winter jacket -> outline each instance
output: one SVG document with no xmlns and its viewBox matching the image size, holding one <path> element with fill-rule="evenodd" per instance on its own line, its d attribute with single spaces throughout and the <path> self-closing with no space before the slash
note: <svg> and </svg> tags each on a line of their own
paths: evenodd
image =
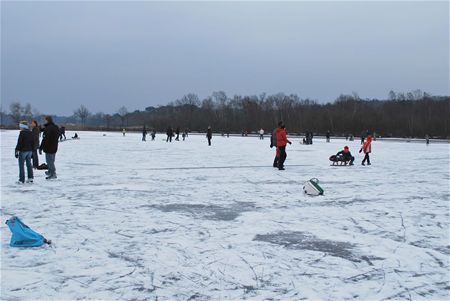
<svg viewBox="0 0 450 301">
<path fill-rule="evenodd" d="M 361 148 L 364 153 L 371 153 L 371 146 L 372 138 L 370 137 L 368 137 L 367 140 L 366 140 Z"/>
<path fill-rule="evenodd" d="M 24 152 L 33 151 L 34 142 L 33 135 L 31 131 L 27 129 L 23 129 L 25 130 L 21 130 L 19 135 L 17 144 L 15 149 L 16 153 L 17 151 Z"/>
<path fill-rule="evenodd" d="M 277 135 L 276 133 L 277 129 L 276 129 L 272 132 L 271 139 L 271 143 L 270 147 L 272 148 L 273 147 L 277 147 Z"/>
<path fill-rule="evenodd" d="M 33 146 L 33 150 L 35 150 L 39 148 L 40 129 L 38 127 L 34 127 L 32 130 L 32 133 L 34 142 Z"/>
<path fill-rule="evenodd" d="M 209 128 L 207 131 L 206 137 L 207 136 L 210 140 L 212 137 L 212 129 Z"/>
<path fill-rule="evenodd" d="M 47 123 L 49 124 L 45 124 L 45 127 L 43 133 L 43 138 L 40 146 L 40 150 L 42 150 L 46 153 L 52 154 L 56 153 L 58 148 L 59 134 L 59 130 L 58 126 L 53 123 Z"/>
<path fill-rule="evenodd" d="M 284 128 L 280 128 L 280 127 L 276 129 L 276 138 L 277 144 L 276 142 L 277 147 L 281 147 L 286 146 L 287 143 L 291 143 L 290 142 L 287 138 L 286 134 L 286 130 Z"/>
<path fill-rule="evenodd" d="M 173 129 L 170 127 L 169 127 L 166 132 L 167 136 L 173 136 Z"/>
<path fill-rule="evenodd" d="M 353 157 L 350 151 L 347 152 L 341 151 L 336 154 L 336 157 L 341 157 L 344 161 L 348 161 L 352 160 Z"/>
</svg>

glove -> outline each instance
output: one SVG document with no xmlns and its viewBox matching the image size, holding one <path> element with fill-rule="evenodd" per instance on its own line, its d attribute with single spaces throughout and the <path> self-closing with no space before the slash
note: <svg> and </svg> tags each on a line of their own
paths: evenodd
<svg viewBox="0 0 450 301">
<path fill-rule="evenodd" d="M 360 149 L 359 152 L 360 154 L 362 151 L 362 149 Z"/>
<path fill-rule="evenodd" d="M 19 152 L 17 151 L 15 151 L 15 158 L 19 158 Z"/>
<path fill-rule="evenodd" d="M 293 143 L 290 141 L 287 142 L 291 145 Z"/>
<path fill-rule="evenodd" d="M 273 146 L 274 145 L 270 144 L 270 148 L 273 148 Z"/>
<path fill-rule="evenodd" d="M 42 155 L 42 151 L 43 150 L 39 149 L 39 154 Z"/>
</svg>

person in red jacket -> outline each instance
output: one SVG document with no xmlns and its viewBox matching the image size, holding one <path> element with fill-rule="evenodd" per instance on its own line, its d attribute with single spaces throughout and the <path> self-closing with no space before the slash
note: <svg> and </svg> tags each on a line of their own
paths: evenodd
<svg viewBox="0 0 450 301">
<path fill-rule="evenodd" d="M 365 156 L 361 164 L 364 165 L 367 160 L 367 165 L 371 165 L 369 155 L 370 152 L 371 154 L 371 148 L 372 136 L 370 135 L 368 135 L 366 140 L 363 145 L 359 151 L 359 153 L 364 152 Z"/>
<path fill-rule="evenodd" d="M 286 159 L 287 156 L 286 151 L 286 147 L 287 143 L 291 144 L 291 143 L 287 138 L 285 127 L 284 123 L 281 120 L 278 124 L 279 127 L 276 129 L 277 149 L 279 150 L 278 169 L 280 170 L 284 170 L 284 163 Z"/>
</svg>

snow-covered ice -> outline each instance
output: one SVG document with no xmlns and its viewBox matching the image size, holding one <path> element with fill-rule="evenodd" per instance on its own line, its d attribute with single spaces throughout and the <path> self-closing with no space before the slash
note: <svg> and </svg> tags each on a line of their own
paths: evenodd
<svg viewBox="0 0 450 301">
<path fill-rule="evenodd" d="M 64 300 L 87 299 L 118 300 L 158 300 L 323 299 L 331 300 L 342 299 L 449 299 L 449 145 L 374 141 L 371 166 L 361 166 L 362 155 L 358 153 L 359 141 L 332 140 L 330 144 L 316 138 L 314 145 L 301 145 L 296 137 L 287 149 L 286 171 L 279 171 L 271 167 L 275 150 L 269 148 L 269 139 L 214 136 L 209 148 L 204 136 L 191 135 L 185 141 L 166 143 L 162 134 L 157 135 L 156 141 L 142 142 L 140 133 L 129 133 L 124 137 L 119 133 L 79 132 L 81 139 L 61 142 L 56 158 L 58 180 L 46 181 L 43 171 L 35 171 L 35 184 L 17 186 L 18 170 L 14 152 L 18 131 L 1 131 L 1 300 Z M 21 249 L 9 247 L 10 232 L 4 221 L 15 214 L 32 228 L 54 242 L 52 247 Z M 355 167 L 331 167 L 328 158 L 347 144 L 356 158 Z M 325 196 L 309 197 L 302 193 L 303 182 L 315 176 L 325 191 Z"/>
</svg>

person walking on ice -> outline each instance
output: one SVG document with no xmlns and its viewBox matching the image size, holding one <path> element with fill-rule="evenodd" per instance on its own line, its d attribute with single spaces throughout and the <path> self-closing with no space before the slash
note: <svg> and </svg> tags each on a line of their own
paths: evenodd
<svg viewBox="0 0 450 301">
<path fill-rule="evenodd" d="M 144 125 L 142 133 L 142 141 L 146 141 L 147 130 L 146 129 L 145 125 Z"/>
<path fill-rule="evenodd" d="M 264 130 L 262 128 L 259 130 L 259 134 L 260 136 L 259 135 L 260 140 L 263 140 L 264 138 Z"/>
<path fill-rule="evenodd" d="M 363 145 L 359 151 L 359 153 L 364 152 L 365 156 L 361 164 L 364 165 L 367 160 L 367 165 L 371 165 L 369 155 L 371 152 L 371 148 L 372 136 L 368 134 L 366 140 Z"/>
<path fill-rule="evenodd" d="M 20 132 L 15 150 L 15 156 L 18 160 L 19 166 L 19 179 L 18 184 L 23 184 L 25 181 L 25 176 L 24 165 L 26 162 L 27 170 L 27 178 L 28 176 L 27 182 L 32 183 L 33 181 L 33 167 L 31 162 L 34 145 L 33 133 L 29 130 L 27 121 L 21 121 L 19 124 Z"/>
<path fill-rule="evenodd" d="M 279 126 L 276 131 L 277 144 L 277 148 L 279 149 L 279 151 L 278 170 L 285 170 L 284 165 L 287 156 L 286 151 L 286 147 L 287 143 L 292 144 L 287 138 L 287 136 L 284 123 L 281 120 L 278 124 Z"/>
<path fill-rule="evenodd" d="M 206 136 L 208 141 L 208 145 L 211 146 L 212 132 L 211 126 L 208 126 L 207 132 Z"/>
<path fill-rule="evenodd" d="M 122 131 L 123 137 L 125 137 L 126 131 L 124 127 Z"/>
</svg>

